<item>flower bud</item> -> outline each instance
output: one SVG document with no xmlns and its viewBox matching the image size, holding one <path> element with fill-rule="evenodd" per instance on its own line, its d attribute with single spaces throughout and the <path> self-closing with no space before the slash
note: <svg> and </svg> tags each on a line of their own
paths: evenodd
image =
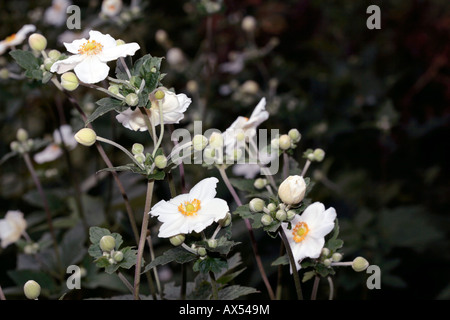
<svg viewBox="0 0 450 320">
<path fill-rule="evenodd" d="M 36 300 L 39 296 L 41 291 L 41 287 L 40 286 L 37 282 L 33 280 L 30 280 L 26 282 L 24 286 L 24 293 L 27 298 L 31 300 Z"/>
<path fill-rule="evenodd" d="M 158 155 L 157 157 L 156 155 L 154 162 L 157 168 L 162 169 L 164 169 L 166 167 L 167 163 L 167 158 L 163 155 Z"/>
<path fill-rule="evenodd" d="M 94 130 L 93 130 L 89 128 L 83 128 L 76 133 L 74 137 L 77 142 L 81 144 L 86 146 L 90 146 L 94 144 L 96 141 L 97 136 Z"/>
<path fill-rule="evenodd" d="M 61 52 L 55 49 L 53 49 L 48 52 L 48 58 L 52 60 L 52 61 L 56 61 L 60 58 L 61 54 Z"/>
<path fill-rule="evenodd" d="M 369 265 L 368 261 L 364 258 L 362 257 L 358 257 L 354 259 L 352 263 L 352 267 L 354 271 L 359 272 L 366 270 Z"/>
<path fill-rule="evenodd" d="M 218 222 L 221 227 L 226 227 L 230 225 L 232 221 L 232 217 L 230 213 L 228 212 L 226 216 L 227 217 L 225 217 Z"/>
<path fill-rule="evenodd" d="M 129 93 L 125 98 L 125 102 L 130 106 L 136 106 L 138 104 L 139 100 L 138 96 L 134 93 Z"/>
<path fill-rule="evenodd" d="M 23 150 L 23 149 L 18 141 L 12 141 L 10 144 L 10 149 L 15 152 L 22 152 Z"/>
<path fill-rule="evenodd" d="M 216 248 L 218 244 L 218 243 L 217 239 L 208 239 L 208 241 L 207 242 L 209 247 L 212 248 Z"/>
<path fill-rule="evenodd" d="M 138 143 L 134 143 L 132 147 L 132 152 L 134 155 L 143 153 L 144 150 L 144 146 L 142 144 Z"/>
<path fill-rule="evenodd" d="M 323 161 L 325 154 L 324 150 L 323 150 L 319 148 L 318 148 L 314 150 L 313 155 L 314 156 L 314 160 L 319 162 Z"/>
<path fill-rule="evenodd" d="M 253 198 L 249 203 L 249 207 L 252 212 L 261 212 L 263 209 L 265 205 L 265 201 L 259 198 Z"/>
<path fill-rule="evenodd" d="M 123 260 L 124 256 L 122 252 L 120 251 L 116 251 L 115 253 L 114 251 L 113 258 L 115 262 L 121 262 Z"/>
<path fill-rule="evenodd" d="M 202 151 L 207 145 L 208 143 L 208 139 L 204 136 L 200 134 L 194 136 L 192 141 L 194 150 L 198 151 Z"/>
<path fill-rule="evenodd" d="M 322 248 L 321 252 L 321 256 L 326 257 L 328 257 L 330 254 L 330 250 L 328 248 L 324 247 L 325 248 Z"/>
<path fill-rule="evenodd" d="M 332 259 L 326 258 L 328 259 L 324 259 L 323 262 L 323 264 L 327 267 L 331 266 L 332 263 Z"/>
<path fill-rule="evenodd" d="M 264 214 L 261 218 L 261 223 L 265 226 L 266 226 L 270 225 L 273 221 L 273 220 L 272 216 L 268 214 Z"/>
<path fill-rule="evenodd" d="M 333 254 L 331 257 L 332 261 L 336 262 L 340 262 L 342 259 L 342 254 L 340 253 L 336 253 L 338 252 L 334 253 Z"/>
<path fill-rule="evenodd" d="M 160 100 L 164 98 L 165 96 L 165 95 L 164 91 L 161 90 L 157 90 L 154 95 L 156 99 Z"/>
<path fill-rule="evenodd" d="M 114 249 L 116 244 L 115 238 L 114 237 L 109 235 L 106 235 L 101 238 L 99 243 L 100 247 L 103 251 L 108 252 Z"/>
<path fill-rule="evenodd" d="M 223 145 L 223 138 L 222 134 L 221 134 L 217 132 L 213 132 L 210 137 L 209 140 L 209 144 L 214 148 L 221 148 Z"/>
<path fill-rule="evenodd" d="M 189 80 L 186 85 L 186 88 L 188 92 L 192 93 L 196 93 L 198 90 L 198 85 L 197 81 L 193 80 Z"/>
<path fill-rule="evenodd" d="M 296 215 L 296 212 L 293 210 L 288 210 L 286 214 L 286 219 L 287 221 L 291 221 Z"/>
<path fill-rule="evenodd" d="M 119 85 L 115 84 L 108 86 L 108 91 L 116 95 L 119 95 L 120 93 L 120 89 Z"/>
<path fill-rule="evenodd" d="M 28 133 L 25 129 L 21 128 L 19 128 L 16 134 L 16 137 L 19 142 L 25 142 L 28 138 Z"/>
<path fill-rule="evenodd" d="M 277 208 L 277 207 L 274 203 L 270 203 L 267 205 L 267 209 L 271 212 L 274 212 Z"/>
<path fill-rule="evenodd" d="M 155 39 L 158 43 L 163 44 L 168 40 L 168 35 L 166 31 L 161 29 L 160 29 L 156 31 L 155 35 Z"/>
<path fill-rule="evenodd" d="M 292 139 L 288 136 L 290 135 L 285 134 L 283 135 L 281 135 L 279 139 L 279 145 L 280 149 L 285 150 L 289 149 L 291 146 Z"/>
<path fill-rule="evenodd" d="M 50 71 L 50 70 L 53 65 L 55 61 L 50 58 L 45 58 L 44 60 L 44 64 L 45 70 Z"/>
<path fill-rule="evenodd" d="M 135 154 L 134 157 L 137 162 L 141 164 L 143 164 L 145 162 L 146 158 L 144 154 L 142 153 L 138 154 Z"/>
<path fill-rule="evenodd" d="M 287 217 L 287 214 L 285 210 L 278 210 L 276 213 L 276 219 L 282 222 L 283 221 L 285 221 Z"/>
<path fill-rule="evenodd" d="M 306 188 L 306 184 L 302 176 L 294 175 L 295 176 L 290 176 L 281 183 L 278 190 L 278 195 L 283 203 L 290 205 L 295 205 L 301 202 L 305 195 Z"/>
<path fill-rule="evenodd" d="M 170 238 L 170 241 L 172 245 L 177 246 L 181 245 L 185 240 L 185 235 L 183 234 L 179 234 Z"/>
<path fill-rule="evenodd" d="M 267 179 L 261 178 L 257 178 L 254 183 L 254 187 L 257 189 L 261 189 L 265 187 L 267 184 Z"/>
<path fill-rule="evenodd" d="M 33 33 L 33 34 L 29 36 L 28 41 L 29 44 L 32 49 L 39 52 L 45 50 L 45 49 L 47 46 L 47 39 L 42 35 L 37 33 Z"/>
<path fill-rule="evenodd" d="M 271 148 L 273 149 L 277 149 L 281 148 L 279 146 L 279 138 L 275 138 L 271 140 Z"/>
<path fill-rule="evenodd" d="M 247 32 L 253 32 L 256 28 L 257 23 L 256 19 L 252 16 L 247 16 L 243 18 L 241 25 L 242 29 Z"/>
<path fill-rule="evenodd" d="M 198 255 L 203 256 L 201 257 L 206 256 L 207 252 L 205 248 L 203 247 L 199 247 L 197 250 Z"/>
<path fill-rule="evenodd" d="M 61 85 L 64 89 L 68 91 L 72 91 L 78 88 L 79 84 L 79 81 L 75 73 L 71 72 L 65 72 L 61 77 Z"/>
<path fill-rule="evenodd" d="M 300 141 L 301 139 L 301 135 L 299 131 L 297 129 L 293 128 L 294 129 L 289 130 L 288 134 L 290 138 L 291 138 L 294 143 L 296 143 Z"/>
<path fill-rule="evenodd" d="M 0 79 L 1 79 L 5 80 L 9 78 L 9 70 L 5 68 L 2 68 L 0 71 Z"/>
</svg>

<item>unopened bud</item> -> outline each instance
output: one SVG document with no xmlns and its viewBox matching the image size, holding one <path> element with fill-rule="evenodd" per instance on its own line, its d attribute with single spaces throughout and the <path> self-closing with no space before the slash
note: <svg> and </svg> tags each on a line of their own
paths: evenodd
<svg viewBox="0 0 450 320">
<path fill-rule="evenodd" d="M 27 298 L 31 300 L 36 300 L 39 296 L 41 291 L 41 287 L 40 286 L 37 282 L 33 280 L 30 280 L 26 282 L 24 286 L 24 293 Z"/>
<path fill-rule="evenodd" d="M 252 32 L 255 30 L 257 23 L 256 19 L 252 16 L 247 16 L 243 18 L 241 25 L 242 29 L 247 32 Z"/>
<path fill-rule="evenodd" d="M 277 206 L 273 203 L 272 202 L 268 204 L 266 208 L 271 212 L 274 212 L 277 208 Z"/>
<path fill-rule="evenodd" d="M 321 252 L 321 256 L 326 257 L 328 257 L 330 254 L 330 250 L 328 248 L 324 247 L 325 248 L 322 248 Z"/>
<path fill-rule="evenodd" d="M 198 151 L 202 151 L 207 145 L 208 143 L 208 139 L 204 136 L 199 134 L 194 136 L 192 141 L 194 149 L 194 150 Z"/>
<path fill-rule="evenodd" d="M 282 222 L 283 221 L 285 221 L 287 217 L 287 214 L 285 210 L 278 210 L 276 213 L 276 219 Z"/>
<path fill-rule="evenodd" d="M 79 81 L 75 73 L 71 72 L 65 72 L 61 77 L 61 85 L 64 89 L 68 91 L 72 91 L 78 88 L 79 84 Z"/>
<path fill-rule="evenodd" d="M 61 54 L 61 52 L 55 49 L 53 49 L 49 51 L 47 55 L 49 56 L 47 57 L 54 61 L 56 61 L 60 58 Z"/>
<path fill-rule="evenodd" d="M 19 142 L 25 142 L 28 138 L 28 133 L 25 129 L 21 128 L 19 128 L 16 134 L 16 137 Z"/>
<path fill-rule="evenodd" d="M 333 254 L 331 257 L 332 261 L 334 262 L 338 262 L 342 260 L 342 254 L 340 253 L 336 253 L 338 252 L 334 253 Z"/>
<path fill-rule="evenodd" d="M 265 226 L 266 226 L 270 225 L 273 221 L 273 220 L 272 216 L 268 214 L 264 214 L 261 218 L 261 223 Z"/>
<path fill-rule="evenodd" d="M 212 248 L 216 248 L 218 244 L 218 243 L 217 239 L 208 239 L 208 241 L 207 242 L 209 247 Z"/>
<path fill-rule="evenodd" d="M 261 212 L 263 209 L 265 205 L 265 203 L 263 199 L 257 198 L 253 198 L 249 203 L 249 207 L 252 212 Z"/>
<path fill-rule="evenodd" d="M 157 168 L 162 169 L 164 169 L 166 167 L 168 159 L 163 155 L 158 155 L 157 157 L 156 155 L 154 162 Z"/>
<path fill-rule="evenodd" d="M 323 161 L 323 160 L 325 156 L 325 151 L 319 148 L 317 149 L 315 149 L 313 153 L 314 159 L 314 160 L 319 162 Z"/>
<path fill-rule="evenodd" d="M 44 61 L 44 66 L 47 71 L 51 71 L 50 70 L 53 65 L 55 61 L 50 58 L 45 58 Z"/>
<path fill-rule="evenodd" d="M 37 33 L 33 33 L 33 34 L 29 36 L 28 41 L 29 44 L 32 49 L 39 52 L 45 50 L 45 49 L 47 46 L 47 39 L 42 35 Z"/>
<path fill-rule="evenodd" d="M 89 128 L 83 128 L 76 133 L 74 137 L 77 142 L 81 144 L 86 146 L 90 146 L 94 144 L 96 141 L 97 136 L 94 130 L 93 130 Z"/>
<path fill-rule="evenodd" d="M 332 259 L 326 258 L 328 259 L 324 259 L 323 264 L 327 267 L 331 266 L 332 262 Z"/>
<path fill-rule="evenodd" d="M 293 128 L 294 129 L 289 130 L 288 134 L 290 138 L 291 138 L 294 143 L 296 143 L 300 141 L 301 139 L 301 135 L 299 131 L 297 129 Z"/>
<path fill-rule="evenodd" d="M 160 100 L 164 98 L 165 96 L 165 94 L 163 90 L 157 90 L 154 95 L 156 99 Z"/>
<path fill-rule="evenodd" d="M 223 145 L 223 138 L 222 134 L 221 134 L 217 132 L 213 132 L 210 137 L 209 140 L 209 144 L 214 148 L 221 148 Z"/>
<path fill-rule="evenodd" d="M 121 262 L 123 260 L 124 256 L 122 252 L 120 251 L 116 251 L 113 255 L 113 260 L 114 258 L 115 262 Z"/>
<path fill-rule="evenodd" d="M 115 84 L 108 86 L 108 91 L 116 95 L 119 95 L 120 93 L 120 89 L 119 85 Z"/>
<path fill-rule="evenodd" d="M 279 138 L 275 138 L 271 140 L 271 148 L 274 149 L 278 149 L 280 148 L 279 143 Z"/>
<path fill-rule="evenodd" d="M 279 139 L 279 145 L 280 149 L 285 150 L 289 149 L 291 146 L 292 141 L 289 135 L 285 134 L 283 135 L 281 135 Z"/>
<path fill-rule="evenodd" d="M 145 162 L 146 158 L 144 154 L 142 153 L 138 154 L 135 154 L 134 157 L 137 162 L 141 164 L 143 164 Z"/>
<path fill-rule="evenodd" d="M 362 257 L 358 257 L 354 259 L 352 263 L 352 267 L 354 271 L 359 272 L 366 270 L 369 265 L 368 261 L 364 258 Z"/>
<path fill-rule="evenodd" d="M 137 105 L 139 101 L 138 95 L 134 93 L 130 93 L 125 97 L 125 101 L 129 106 L 133 106 L 132 107 Z"/>
<path fill-rule="evenodd" d="M 232 221 L 232 217 L 230 213 L 228 212 L 226 216 L 226 217 L 222 218 L 224 219 L 219 220 L 219 225 L 222 227 L 226 227 L 230 225 Z"/>
<path fill-rule="evenodd" d="M 254 187 L 257 189 L 261 189 L 265 187 L 267 184 L 267 179 L 261 178 L 257 178 L 254 183 Z"/>
<path fill-rule="evenodd" d="M 116 46 L 124 45 L 125 43 L 125 41 L 121 39 L 117 39 L 116 42 Z"/>
<path fill-rule="evenodd" d="M 143 153 L 144 150 L 144 146 L 142 144 L 138 143 L 134 143 L 132 147 L 132 153 L 136 155 L 136 154 L 140 154 Z"/>
<path fill-rule="evenodd" d="M 286 213 L 286 220 L 290 221 L 296 216 L 296 212 L 293 210 L 288 210 Z"/>
<path fill-rule="evenodd" d="M 202 256 L 206 256 L 207 252 L 205 248 L 203 247 L 199 247 L 197 250 L 198 255 L 204 257 Z"/>
<path fill-rule="evenodd" d="M 106 235 L 101 238 L 99 243 L 100 247 L 104 252 L 108 252 L 114 249 L 116 244 L 115 238 L 114 237 L 109 235 Z"/>
<path fill-rule="evenodd" d="M 174 236 L 169 239 L 172 245 L 177 246 L 181 245 L 185 240 L 185 235 L 183 234 L 179 234 L 175 236 Z"/>
</svg>

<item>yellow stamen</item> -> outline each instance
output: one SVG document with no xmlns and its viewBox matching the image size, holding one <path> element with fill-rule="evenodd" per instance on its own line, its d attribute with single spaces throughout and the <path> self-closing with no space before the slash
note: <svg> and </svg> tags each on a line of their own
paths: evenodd
<svg viewBox="0 0 450 320">
<path fill-rule="evenodd" d="M 294 228 L 292 233 L 294 237 L 295 238 L 293 238 L 296 243 L 298 243 L 304 240 L 309 231 L 308 225 L 304 222 L 299 222 Z"/>
<path fill-rule="evenodd" d="M 4 40 L 7 42 L 11 42 L 16 38 L 16 34 L 15 33 L 9 36 Z"/>
<path fill-rule="evenodd" d="M 200 211 L 201 207 L 200 203 L 201 204 L 200 200 L 196 199 L 193 200 L 184 202 L 184 204 L 180 204 L 178 207 L 179 212 L 186 216 L 189 216 L 196 215 L 199 209 Z"/>
<path fill-rule="evenodd" d="M 81 54 L 91 55 L 95 55 L 101 52 L 103 48 L 103 46 L 102 44 L 97 42 L 94 40 L 88 40 L 87 42 L 79 47 L 78 53 Z"/>
</svg>

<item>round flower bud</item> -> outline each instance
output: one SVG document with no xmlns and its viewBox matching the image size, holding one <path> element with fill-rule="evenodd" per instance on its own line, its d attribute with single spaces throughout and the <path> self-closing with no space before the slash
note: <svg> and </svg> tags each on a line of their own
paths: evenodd
<svg viewBox="0 0 450 320">
<path fill-rule="evenodd" d="M 324 259 L 323 264 L 327 267 L 331 266 L 332 260 L 328 258 L 326 259 Z"/>
<path fill-rule="evenodd" d="M 124 256 L 122 252 L 120 251 L 116 251 L 115 253 L 114 251 L 113 258 L 115 262 L 121 262 L 123 260 Z"/>
<path fill-rule="evenodd" d="M 252 212 L 261 212 L 263 209 L 265 205 L 265 201 L 259 198 L 253 198 L 249 203 L 249 207 Z"/>
<path fill-rule="evenodd" d="M 279 143 L 279 138 L 275 138 L 271 140 L 271 148 L 274 149 L 278 149 L 280 148 Z"/>
<path fill-rule="evenodd" d="M 189 80 L 186 85 L 186 89 L 191 93 L 196 93 L 198 90 L 198 85 L 197 81 L 193 80 Z"/>
<path fill-rule="evenodd" d="M 257 23 L 256 19 L 252 16 L 247 16 L 243 18 L 241 25 L 242 29 L 247 32 L 253 32 L 256 28 Z"/>
<path fill-rule="evenodd" d="M 60 57 L 61 56 L 61 52 L 55 49 L 53 49 L 48 52 L 48 58 L 49 58 L 53 61 L 57 61 Z"/>
<path fill-rule="evenodd" d="M 94 130 L 93 130 L 89 128 L 83 128 L 76 133 L 74 137 L 77 142 L 81 144 L 86 146 L 90 146 L 94 144 L 96 141 L 97 136 Z"/>
<path fill-rule="evenodd" d="M 207 159 L 214 159 L 215 157 L 215 153 L 216 155 L 215 149 L 209 146 L 207 146 L 204 150 L 203 154 L 206 160 Z"/>
<path fill-rule="evenodd" d="M 203 247 L 199 247 L 197 250 L 198 255 L 202 256 L 206 256 L 207 252 L 205 248 Z"/>
<path fill-rule="evenodd" d="M 134 143 L 132 147 L 132 153 L 136 155 L 136 154 L 140 154 L 143 153 L 144 150 L 144 146 L 142 144 L 138 143 Z"/>
<path fill-rule="evenodd" d="M 199 134 L 194 136 L 192 141 L 194 150 L 198 151 L 202 151 L 207 145 L 208 143 L 208 139 L 204 136 Z"/>
<path fill-rule="evenodd" d="M 155 39 L 158 43 L 162 44 L 166 42 L 168 40 L 168 36 L 166 31 L 161 29 L 160 29 L 156 31 L 155 35 Z"/>
<path fill-rule="evenodd" d="M 119 85 L 115 84 L 108 86 L 108 91 L 116 95 L 119 95 L 120 93 L 120 89 Z"/>
<path fill-rule="evenodd" d="M 293 210 L 288 210 L 286 213 L 286 219 L 287 221 L 291 221 L 296 215 L 296 212 Z"/>
<path fill-rule="evenodd" d="M 271 212 L 274 212 L 277 208 L 277 206 L 273 203 L 269 203 L 266 208 Z"/>
<path fill-rule="evenodd" d="M 323 249 L 322 247 L 321 256 L 326 257 L 328 257 L 330 254 L 330 250 L 328 248 L 324 247 Z"/>
<path fill-rule="evenodd" d="M 221 227 L 226 227 L 230 225 L 232 221 L 232 217 L 230 213 L 228 212 L 226 216 L 227 217 L 225 217 L 218 222 Z"/>
<path fill-rule="evenodd" d="M 16 137 L 19 142 L 25 142 L 28 138 L 28 133 L 25 129 L 21 128 L 19 128 L 16 134 Z"/>
<path fill-rule="evenodd" d="M 301 135 L 299 131 L 297 129 L 293 128 L 294 129 L 289 130 L 288 134 L 290 138 L 291 138 L 294 143 L 296 143 L 300 141 L 301 139 Z"/>
<path fill-rule="evenodd" d="M 157 90 L 154 95 L 156 99 L 160 100 L 164 98 L 165 96 L 165 95 L 164 91 L 161 90 Z"/>
<path fill-rule="evenodd" d="M 185 235 L 183 234 L 179 234 L 170 238 L 170 243 L 175 246 L 178 246 L 185 242 Z"/>
<path fill-rule="evenodd" d="M 9 78 L 9 70 L 5 68 L 2 68 L 0 71 L 0 79 L 1 79 L 5 80 Z"/>
<path fill-rule="evenodd" d="M 75 73 L 71 72 L 65 72 L 61 77 L 61 85 L 64 89 L 68 91 L 72 91 L 78 88 L 79 84 L 79 81 Z"/>
<path fill-rule="evenodd" d="M 265 226 L 266 226 L 270 225 L 273 221 L 273 220 L 272 216 L 268 214 L 264 214 L 261 218 L 261 223 Z"/>
<path fill-rule="evenodd" d="M 10 149 L 15 152 L 21 152 L 22 150 L 23 149 L 18 141 L 12 141 L 10 144 Z"/>
<path fill-rule="evenodd" d="M 315 149 L 313 153 L 314 159 L 315 160 L 319 162 L 323 161 L 323 160 L 325 156 L 325 151 L 319 148 L 317 149 Z"/>
<path fill-rule="evenodd" d="M 26 282 L 24 286 L 24 293 L 27 298 L 31 300 L 36 300 L 39 296 L 41 291 L 41 287 L 40 286 L 37 282 L 33 280 L 30 280 Z"/>
<path fill-rule="evenodd" d="M 223 142 L 224 142 L 222 134 L 221 134 L 217 132 L 213 132 L 210 137 L 209 140 L 209 144 L 214 148 L 220 148 L 223 146 Z"/>
<path fill-rule="evenodd" d="M 138 104 L 139 100 L 138 96 L 134 93 L 129 93 L 125 98 L 125 102 L 130 106 L 136 106 Z"/>
<path fill-rule="evenodd" d="M 290 176 L 281 183 L 278 190 L 278 195 L 283 203 L 290 205 L 295 205 L 301 202 L 305 195 L 306 188 L 306 184 L 302 176 L 294 175 L 295 176 Z"/>
<path fill-rule="evenodd" d="M 276 213 L 276 219 L 282 222 L 283 221 L 285 221 L 287 217 L 287 214 L 285 210 L 278 210 Z"/>
<path fill-rule="evenodd" d="M 154 161 L 157 168 L 162 169 L 166 167 L 167 163 L 167 158 L 163 155 L 159 155 L 157 156 L 156 156 Z"/>
<path fill-rule="evenodd" d="M 336 253 L 338 252 L 334 253 L 333 254 L 331 257 L 332 261 L 337 262 L 338 262 L 342 260 L 342 254 L 340 253 Z"/>
<path fill-rule="evenodd" d="M 218 244 L 218 243 L 217 239 L 208 239 L 207 242 L 209 247 L 212 248 L 216 248 Z"/>
<path fill-rule="evenodd" d="M 291 146 L 292 141 L 289 135 L 285 134 L 283 135 L 281 135 L 279 139 L 279 145 L 280 149 L 285 150 L 289 149 Z"/>
<path fill-rule="evenodd" d="M 254 183 L 254 187 L 257 189 L 261 189 L 265 187 L 267 184 L 267 179 L 261 178 L 257 178 Z"/>
<path fill-rule="evenodd" d="M 142 153 L 138 154 L 135 154 L 134 157 L 137 162 L 141 164 L 143 164 L 144 163 L 146 158 L 144 154 Z"/>
<path fill-rule="evenodd" d="M 101 238 L 99 243 L 100 247 L 104 252 L 108 252 L 114 249 L 116 244 L 115 238 L 114 237 L 109 235 L 106 235 Z"/>
<path fill-rule="evenodd" d="M 44 51 L 47 46 L 47 39 L 42 35 L 37 33 L 33 33 L 33 34 L 29 36 L 28 41 L 29 44 L 32 49 L 36 51 Z"/>
<path fill-rule="evenodd" d="M 358 257 L 354 259 L 352 263 L 352 267 L 354 271 L 359 272 L 366 270 L 369 265 L 368 261 L 364 258 L 362 257 Z"/>
</svg>

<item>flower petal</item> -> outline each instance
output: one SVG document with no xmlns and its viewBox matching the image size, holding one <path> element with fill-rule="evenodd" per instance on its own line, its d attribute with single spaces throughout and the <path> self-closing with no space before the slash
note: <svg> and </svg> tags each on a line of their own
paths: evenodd
<svg viewBox="0 0 450 320">
<path fill-rule="evenodd" d="M 66 48 L 67 51 L 74 54 L 78 54 L 79 52 L 80 47 L 86 43 L 88 41 L 84 38 L 80 39 L 77 39 L 73 41 L 70 43 L 63 43 Z"/>
<path fill-rule="evenodd" d="M 116 41 L 111 35 L 107 34 L 103 34 L 100 32 L 95 30 L 91 30 L 89 33 L 90 38 L 89 39 L 89 40 L 93 40 L 102 44 L 103 48 L 103 50 L 111 48 L 116 46 Z"/>
<path fill-rule="evenodd" d="M 99 54 L 99 59 L 104 62 L 116 60 L 120 57 L 125 57 L 129 55 L 132 56 L 134 55 L 136 51 L 140 49 L 140 47 L 137 43 L 133 42 L 134 43 L 130 43 L 119 45 L 120 46 L 115 45 L 108 48 L 104 47 L 100 55 Z"/>
<path fill-rule="evenodd" d="M 40 152 L 36 153 L 33 158 L 36 163 L 40 164 L 50 162 L 55 160 L 61 156 L 62 156 L 63 152 L 62 150 L 57 144 L 53 143 L 53 144 L 48 145 L 45 149 Z"/>
<path fill-rule="evenodd" d="M 134 111 L 130 108 L 122 112 L 117 115 L 116 116 L 117 121 L 122 124 L 125 128 L 135 131 L 143 131 L 147 130 L 147 127 L 146 122 L 144 116 L 138 108 L 137 107 Z"/>
<path fill-rule="evenodd" d="M 94 57 L 88 57 L 83 59 L 83 61 L 75 66 L 74 70 L 78 78 L 83 82 L 92 84 L 97 83 L 105 79 L 108 75 L 110 68 L 106 63 L 99 61 L 98 57 L 92 56 Z"/>
<path fill-rule="evenodd" d="M 206 200 L 212 199 L 215 197 L 216 193 L 216 186 L 219 181 L 218 179 L 214 177 L 210 177 L 202 180 L 195 185 L 190 191 L 189 194 L 190 200 L 197 199 L 201 201 L 202 202 Z"/>
<path fill-rule="evenodd" d="M 83 59 L 81 55 L 74 55 L 67 58 L 68 59 L 60 60 L 58 61 L 53 64 L 50 70 L 50 72 L 56 72 L 60 74 L 64 73 L 73 69 L 80 63 L 84 60 Z"/>
</svg>

